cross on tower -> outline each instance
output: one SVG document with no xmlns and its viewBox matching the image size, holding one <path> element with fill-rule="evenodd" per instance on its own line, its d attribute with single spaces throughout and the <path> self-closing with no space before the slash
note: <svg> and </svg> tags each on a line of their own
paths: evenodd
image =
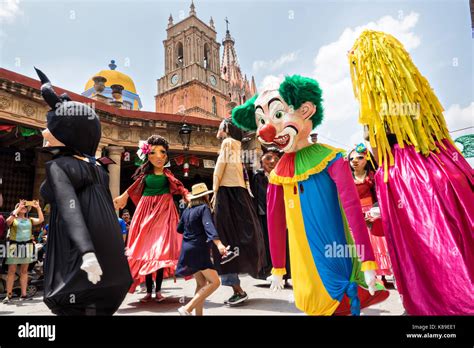
<svg viewBox="0 0 474 348">
<path fill-rule="evenodd" d="M 225 18 L 226 26 L 226 31 L 229 32 L 228 26 L 230 22 L 229 22 L 227 17 Z"/>
</svg>

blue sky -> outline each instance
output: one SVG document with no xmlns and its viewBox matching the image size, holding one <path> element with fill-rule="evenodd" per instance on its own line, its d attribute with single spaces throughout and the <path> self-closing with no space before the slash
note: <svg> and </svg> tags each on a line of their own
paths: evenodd
<svg viewBox="0 0 474 348">
<path fill-rule="evenodd" d="M 473 58 L 474 40 L 471 36 L 469 0 L 394 1 L 368 0 L 272 1 L 254 0 L 226 1 L 196 0 L 195 4 L 198 17 L 206 23 L 213 16 L 219 42 L 225 34 L 225 17 L 229 17 L 231 34 L 235 38 L 237 52 L 242 70 L 249 76 L 254 74 L 258 87 L 279 79 L 284 75 L 296 73 L 317 78 L 323 87 L 326 103 L 325 121 L 319 130 L 320 140 L 339 146 L 350 146 L 361 140 L 360 127 L 357 122 L 357 107 L 352 94 L 344 52 L 348 50 L 362 28 L 367 26 L 390 32 L 405 44 L 418 68 L 427 78 L 446 110 L 446 117 L 451 130 L 472 126 L 474 106 Z M 162 41 L 166 38 L 166 27 L 169 14 L 173 15 L 175 22 L 188 15 L 190 1 L 63 1 L 3 0 L 0 11 L 0 66 L 35 78 L 33 66 L 37 66 L 47 73 L 55 85 L 80 93 L 88 79 L 100 70 L 106 69 L 110 59 L 115 59 L 119 69 L 133 78 L 145 109 L 154 111 L 154 96 L 156 92 L 156 80 L 164 74 Z M 454 137 L 474 131 L 452 133 Z"/>
</svg>

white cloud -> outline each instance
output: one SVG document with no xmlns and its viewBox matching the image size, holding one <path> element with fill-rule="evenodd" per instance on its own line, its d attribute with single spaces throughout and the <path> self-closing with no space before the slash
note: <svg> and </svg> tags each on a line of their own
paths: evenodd
<svg viewBox="0 0 474 348">
<path fill-rule="evenodd" d="M 474 126 L 474 102 L 472 102 L 464 108 L 457 104 L 452 104 L 444 113 L 445 119 L 452 138 L 454 140 L 461 136 L 474 133 L 474 128 L 468 128 Z M 465 158 L 472 167 L 474 167 L 474 158 Z M 462 151 L 462 145 L 456 142 L 456 146 Z"/>
<path fill-rule="evenodd" d="M 279 85 L 283 82 L 284 78 L 284 74 L 280 74 L 278 75 L 268 75 L 264 77 L 261 83 L 258 87 L 258 91 L 261 91 L 269 89 L 278 89 Z"/>
<path fill-rule="evenodd" d="M 16 17 L 22 13 L 19 6 L 19 0 L 2 0 L 0 3 L 0 23 L 7 22 L 12 22 Z"/>
<path fill-rule="evenodd" d="M 413 31 L 419 19 L 419 13 L 413 12 L 406 16 L 398 19 L 386 15 L 375 21 L 353 28 L 345 28 L 337 40 L 321 47 L 314 60 L 315 67 L 314 76 L 319 83 L 323 91 L 325 118 L 321 127 L 320 134 L 325 131 L 331 133 L 331 138 L 339 142 L 333 144 L 340 147 L 342 143 L 352 146 L 362 141 L 361 126 L 358 122 L 358 104 L 354 96 L 347 57 L 347 53 L 352 47 L 355 41 L 362 31 L 368 29 L 383 31 L 393 35 L 404 44 L 405 48 L 409 51 L 419 46 L 421 40 Z M 356 138 L 359 133 L 361 138 Z"/>
<path fill-rule="evenodd" d="M 320 48 L 314 61 L 315 65 L 315 75 L 318 80 L 322 82 L 329 83 L 338 81 L 349 75 L 347 53 L 351 48 L 357 38 L 364 30 L 368 29 L 382 31 L 393 35 L 404 44 L 405 48 L 409 51 L 419 46 L 420 42 L 420 38 L 411 31 L 417 23 L 419 15 L 413 12 L 401 20 L 397 20 L 390 16 L 385 16 L 381 18 L 376 22 L 370 22 L 364 25 L 353 28 L 346 28 L 337 41 L 331 43 Z"/>
<path fill-rule="evenodd" d="M 474 102 L 470 102 L 472 103 L 463 108 L 458 104 L 454 104 L 449 107 L 444 113 L 444 114 L 448 128 L 451 132 L 452 131 L 474 126 Z M 474 131 L 472 128 L 465 131 L 470 134 L 474 133 Z M 455 132 L 451 136 L 456 137 L 462 134 Z"/>
<path fill-rule="evenodd" d="M 19 0 L 0 0 L 0 34 L 0 38 L 4 39 L 7 35 L 1 28 L 4 23 L 12 23 L 18 15 L 22 15 L 22 12 L 19 6 Z M 0 49 L 2 44 L 0 41 Z"/>
<path fill-rule="evenodd" d="M 298 58 L 299 52 L 300 51 L 294 51 L 296 52 L 292 52 L 284 54 L 275 60 L 271 60 L 267 61 L 262 60 L 254 61 L 252 66 L 255 73 L 259 71 L 265 70 L 266 71 L 275 71 L 279 69 L 285 65 L 296 60 Z"/>
<path fill-rule="evenodd" d="M 454 140 L 461 136 L 474 133 L 474 129 L 468 127 L 473 127 L 474 123 L 474 102 L 472 102 L 464 108 L 458 104 L 454 104 L 449 107 L 444 113 L 448 128 L 450 130 L 450 134 L 453 140 Z M 467 162 L 474 168 L 474 158 L 466 158 Z M 456 142 L 456 146 L 462 151 L 463 146 Z"/>
</svg>

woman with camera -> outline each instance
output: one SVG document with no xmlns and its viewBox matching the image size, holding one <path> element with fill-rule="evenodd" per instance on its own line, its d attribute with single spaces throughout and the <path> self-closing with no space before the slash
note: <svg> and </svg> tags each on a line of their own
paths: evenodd
<svg viewBox="0 0 474 348">
<path fill-rule="evenodd" d="M 20 300 L 25 300 L 29 299 L 26 294 L 28 279 L 28 266 L 32 261 L 34 249 L 33 238 L 33 226 L 41 224 L 44 220 L 42 211 L 38 201 L 28 202 L 24 200 L 20 200 L 20 202 L 16 204 L 15 209 L 6 220 L 9 230 L 7 242 L 8 248 L 8 253 L 6 261 L 8 268 L 7 282 L 6 287 L 7 295 L 2 303 L 9 303 L 12 298 L 12 291 L 17 265 L 20 265 L 20 277 L 21 295 Z M 28 213 L 31 209 L 32 206 L 37 210 L 38 218 L 29 218 Z"/>
</svg>

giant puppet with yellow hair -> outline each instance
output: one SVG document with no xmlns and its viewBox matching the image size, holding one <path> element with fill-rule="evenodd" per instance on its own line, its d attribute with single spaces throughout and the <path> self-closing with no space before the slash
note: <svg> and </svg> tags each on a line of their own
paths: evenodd
<svg viewBox="0 0 474 348">
<path fill-rule="evenodd" d="M 394 273 L 403 304 L 408 313 L 414 315 L 461 315 L 474 313 L 474 239 L 473 235 L 474 217 L 473 170 L 455 146 L 449 134 L 443 114 L 443 108 L 425 77 L 421 74 L 400 42 L 391 35 L 381 32 L 367 30 L 360 35 L 348 55 L 354 91 L 360 105 L 359 121 L 368 133 L 368 139 L 378 158 L 380 166 L 375 178 L 378 198 Z"/>
</svg>

